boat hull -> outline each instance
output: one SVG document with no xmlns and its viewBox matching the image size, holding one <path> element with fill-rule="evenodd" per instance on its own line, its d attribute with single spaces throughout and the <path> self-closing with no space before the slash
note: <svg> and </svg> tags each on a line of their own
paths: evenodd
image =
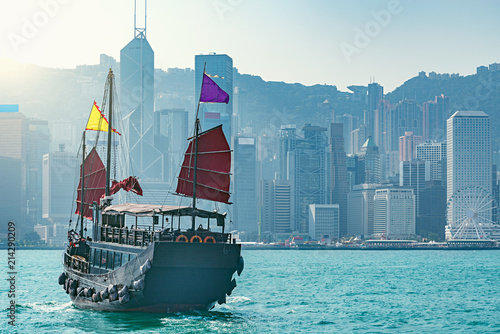
<svg viewBox="0 0 500 334">
<path fill-rule="evenodd" d="M 130 261 L 118 269 L 100 275 L 84 274 L 76 272 L 65 266 L 66 277 L 78 281 L 78 285 L 83 288 L 91 288 L 98 292 L 104 290 L 106 286 L 113 285 L 133 287 L 135 282 L 142 279 L 144 283 L 143 288 L 129 290 L 129 299 L 125 304 L 119 300 L 110 301 L 108 298 L 98 302 L 93 302 L 91 297 L 83 296 L 83 293 L 70 295 L 73 302 L 77 307 L 96 310 L 111 311 L 123 311 L 159 313 L 175 312 L 193 310 L 210 310 L 217 302 L 224 303 L 226 295 L 230 295 L 232 290 L 236 285 L 232 274 L 241 269 L 240 244 L 210 243 L 155 242 Z M 144 273 L 141 268 L 148 259 L 151 263 L 151 268 Z"/>
</svg>

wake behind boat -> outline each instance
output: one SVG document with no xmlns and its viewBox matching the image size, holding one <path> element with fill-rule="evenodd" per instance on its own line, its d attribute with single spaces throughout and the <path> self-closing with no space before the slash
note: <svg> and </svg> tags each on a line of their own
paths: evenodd
<svg viewBox="0 0 500 334">
<path fill-rule="evenodd" d="M 79 231 L 69 230 L 68 235 L 70 242 L 65 252 L 63 261 L 64 271 L 59 278 L 59 282 L 76 306 L 89 309 L 111 311 L 172 312 L 191 310 L 210 310 L 216 303 L 223 304 L 236 286 L 235 273 L 241 274 L 244 264 L 240 253 L 241 247 L 230 233 L 225 233 L 225 214 L 214 211 L 201 210 L 196 207 L 196 199 L 200 198 L 229 204 L 229 176 L 231 160 L 231 152 L 221 126 L 200 133 L 198 115 L 196 115 L 195 133 L 188 146 L 178 179 L 177 194 L 194 198 L 191 206 L 172 206 L 128 203 L 111 205 L 112 195 L 122 189 L 141 195 L 142 190 L 136 178 L 130 177 L 120 182 L 110 182 L 110 164 L 112 135 L 120 135 L 112 128 L 113 112 L 114 75 L 110 69 L 106 83 L 104 102 L 108 102 L 109 112 L 107 120 L 94 102 L 86 130 L 106 131 L 108 135 L 107 166 L 105 167 L 94 147 L 86 157 L 85 152 L 85 130 L 83 137 L 83 155 L 77 201 L 77 210 Z M 204 73 L 201 94 L 199 102 L 228 103 L 228 96 Z M 92 220 L 92 236 L 85 235 L 84 218 Z M 182 229 L 180 224 L 184 216 L 191 220 L 190 228 Z"/>
</svg>

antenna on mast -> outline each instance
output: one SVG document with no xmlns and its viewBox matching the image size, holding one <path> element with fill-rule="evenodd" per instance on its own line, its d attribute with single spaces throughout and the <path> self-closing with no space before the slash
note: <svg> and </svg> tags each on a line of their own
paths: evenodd
<svg viewBox="0 0 500 334">
<path fill-rule="evenodd" d="M 144 0 L 144 13 L 145 17 L 144 22 L 144 27 L 142 28 L 137 28 L 137 17 L 136 19 L 137 13 L 137 6 L 136 4 L 137 0 L 134 0 L 134 37 L 137 38 L 146 38 L 146 33 L 147 13 L 147 0 Z"/>
</svg>

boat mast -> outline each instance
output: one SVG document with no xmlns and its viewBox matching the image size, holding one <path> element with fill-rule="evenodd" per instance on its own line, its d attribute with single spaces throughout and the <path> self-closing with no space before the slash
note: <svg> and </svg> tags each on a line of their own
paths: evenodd
<svg viewBox="0 0 500 334">
<path fill-rule="evenodd" d="M 85 186 L 84 188 L 85 182 L 84 184 L 85 178 L 85 159 L 86 143 L 85 145 L 86 137 L 86 132 L 84 129 L 83 133 L 82 142 L 82 155 L 81 176 L 81 194 L 80 221 L 80 237 L 83 237 L 83 231 L 84 209 L 84 204 Z"/>
<path fill-rule="evenodd" d="M 203 76 L 202 77 L 202 84 L 200 88 L 200 94 L 199 101 L 197 107 L 196 113 L 195 130 L 195 136 L 194 141 L 195 151 L 193 171 L 194 172 L 193 179 L 193 202 L 192 206 L 193 210 L 192 217 L 192 230 L 196 229 L 195 228 L 195 222 L 196 214 L 195 216 L 196 208 L 196 194 L 197 172 L 197 163 L 198 147 L 199 125 L 200 122 L 198 117 L 201 97 L 203 86 Z M 206 67 L 206 61 L 204 65 L 203 75 L 204 75 Z"/>
<path fill-rule="evenodd" d="M 195 127 L 195 140 L 194 144 L 195 148 L 194 165 L 193 187 L 193 201 L 192 208 L 193 206 L 192 221 L 192 230 L 196 229 L 195 228 L 195 224 L 196 198 L 196 193 L 197 171 L 197 161 L 198 147 L 199 125 L 199 120 L 200 119 L 196 118 Z M 198 103 L 198 107 L 199 109 L 199 105 Z"/>
<path fill-rule="evenodd" d="M 108 124 L 108 129 L 107 148 L 106 171 L 106 180 L 105 195 L 106 197 L 110 196 L 110 179 L 111 161 L 111 157 L 112 125 L 112 118 L 113 98 L 112 100 L 113 92 L 113 83 L 114 75 L 112 70 L 110 67 L 107 80 L 109 85 L 109 101 Z"/>
</svg>

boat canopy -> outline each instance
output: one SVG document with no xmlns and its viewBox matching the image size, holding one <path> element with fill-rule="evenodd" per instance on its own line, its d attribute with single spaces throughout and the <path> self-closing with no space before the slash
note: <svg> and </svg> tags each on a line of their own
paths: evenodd
<svg viewBox="0 0 500 334">
<path fill-rule="evenodd" d="M 108 215 L 117 215 L 124 214 L 132 216 L 146 216 L 163 215 L 186 216 L 192 216 L 194 210 L 194 212 L 197 217 L 204 218 L 214 218 L 218 220 L 216 222 L 223 221 L 226 216 L 226 213 L 222 214 L 215 211 L 207 211 L 193 208 L 189 206 L 181 206 L 161 205 L 147 204 L 125 203 L 123 204 L 112 205 L 105 208 L 103 212 Z"/>
</svg>

